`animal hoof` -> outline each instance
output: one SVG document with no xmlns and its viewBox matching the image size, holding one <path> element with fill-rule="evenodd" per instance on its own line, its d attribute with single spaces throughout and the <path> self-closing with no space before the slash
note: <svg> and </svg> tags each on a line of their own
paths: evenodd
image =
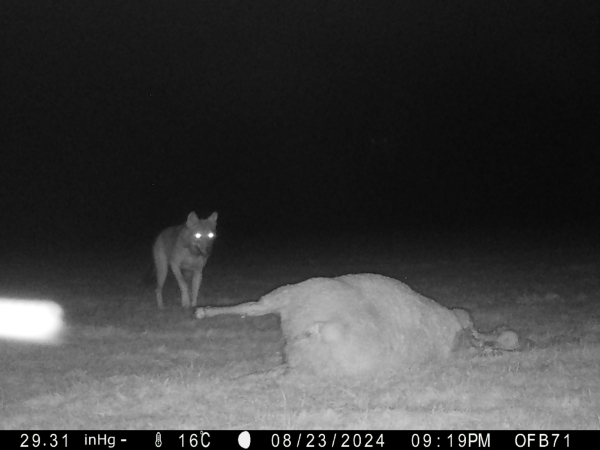
<svg viewBox="0 0 600 450">
<path fill-rule="evenodd" d="M 510 351 L 518 349 L 520 345 L 518 336 L 515 332 L 511 331 L 505 331 L 501 333 L 496 342 L 497 347 L 501 349 Z"/>
</svg>

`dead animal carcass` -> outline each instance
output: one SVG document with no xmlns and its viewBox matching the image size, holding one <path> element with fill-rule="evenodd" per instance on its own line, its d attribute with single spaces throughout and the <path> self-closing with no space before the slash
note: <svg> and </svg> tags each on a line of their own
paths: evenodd
<svg viewBox="0 0 600 450">
<path fill-rule="evenodd" d="M 291 369 L 310 372 L 319 376 L 368 376 L 390 369 L 395 371 L 430 360 L 447 359 L 459 346 L 483 347 L 486 340 L 500 346 L 507 342 L 505 349 L 512 350 L 518 347 L 518 337 L 512 332 L 502 333 L 502 339 L 497 335 L 485 335 L 475 331 L 470 317 L 465 310 L 451 310 L 416 292 L 398 280 L 375 274 L 357 274 L 330 278 L 313 278 L 300 283 L 281 287 L 264 296 L 258 301 L 228 307 L 198 308 L 195 313 L 198 319 L 223 314 L 234 314 L 254 316 L 276 313 L 281 316 L 281 324 L 286 343 L 285 349 L 287 362 Z"/>
</svg>

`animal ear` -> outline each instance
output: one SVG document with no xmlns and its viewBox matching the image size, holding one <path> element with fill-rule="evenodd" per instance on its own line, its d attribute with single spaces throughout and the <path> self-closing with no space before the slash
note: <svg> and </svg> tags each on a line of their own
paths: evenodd
<svg viewBox="0 0 600 450">
<path fill-rule="evenodd" d="M 190 227 L 196 224 L 199 220 L 195 212 L 191 212 L 188 216 L 187 221 L 187 226 Z"/>
<path fill-rule="evenodd" d="M 216 224 L 218 216 L 218 214 L 217 212 L 213 212 L 208 218 L 207 220 L 214 222 Z"/>
</svg>

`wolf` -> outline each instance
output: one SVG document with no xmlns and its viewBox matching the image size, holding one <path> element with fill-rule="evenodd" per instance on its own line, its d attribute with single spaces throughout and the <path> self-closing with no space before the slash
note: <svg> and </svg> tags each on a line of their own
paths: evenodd
<svg viewBox="0 0 600 450">
<path fill-rule="evenodd" d="M 214 211 L 207 219 L 199 219 L 195 212 L 191 212 L 184 224 L 167 228 L 160 233 L 153 246 L 153 254 L 156 271 L 157 286 L 156 292 L 158 307 L 162 309 L 164 307 L 162 293 L 163 286 L 170 266 L 172 272 L 176 279 L 181 291 L 181 303 L 184 308 L 197 305 L 198 294 L 202 280 L 202 273 L 211 253 L 213 244 L 216 238 L 216 227 L 218 214 Z M 192 272 L 191 303 L 187 284 L 181 271 Z"/>
</svg>

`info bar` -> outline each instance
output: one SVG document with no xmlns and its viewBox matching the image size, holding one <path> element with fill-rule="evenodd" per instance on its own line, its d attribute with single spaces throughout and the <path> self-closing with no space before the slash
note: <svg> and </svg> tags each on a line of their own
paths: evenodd
<svg viewBox="0 0 600 450">
<path fill-rule="evenodd" d="M 0 446 L 1 450 L 86 448 L 103 449 L 182 449 L 274 449 L 278 450 L 297 449 L 473 449 L 588 449 L 590 442 L 598 441 L 600 431 L 405 431 L 390 430 L 372 431 L 316 431 L 240 430 L 236 431 L 206 430 L 167 431 L 163 430 L 147 431 L 107 431 L 101 430 L 67 431 L 0 431 Z"/>
</svg>

